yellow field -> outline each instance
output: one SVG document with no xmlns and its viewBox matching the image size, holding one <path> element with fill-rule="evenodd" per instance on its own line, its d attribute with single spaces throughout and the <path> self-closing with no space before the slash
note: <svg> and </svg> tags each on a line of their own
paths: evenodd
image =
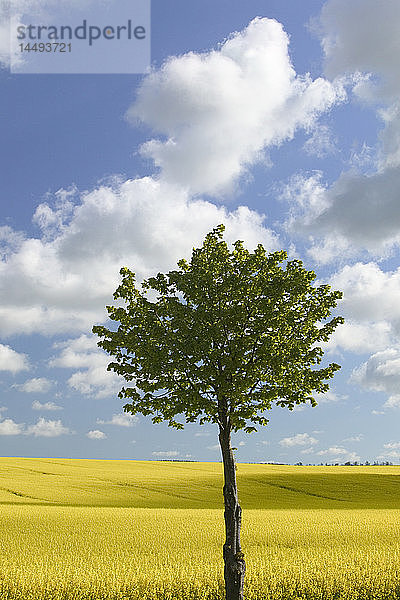
<svg viewBox="0 0 400 600">
<path fill-rule="evenodd" d="M 222 570 L 223 518 L 221 464 L 118 461 L 83 461 L 47 459 L 6 459 L 0 459 L 0 599 L 59 600 L 80 599 L 209 600 L 223 597 Z M 245 600 L 339 599 L 400 598 L 400 467 L 285 467 L 239 464 L 238 475 L 243 513 L 242 543 L 247 563 Z M 150 508 L 144 506 L 147 497 Z"/>
</svg>

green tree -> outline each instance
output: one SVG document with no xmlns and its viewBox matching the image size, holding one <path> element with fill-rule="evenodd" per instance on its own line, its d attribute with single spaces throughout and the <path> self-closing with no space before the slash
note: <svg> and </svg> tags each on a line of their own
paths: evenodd
<svg viewBox="0 0 400 600">
<path fill-rule="evenodd" d="M 166 420 L 171 427 L 183 429 L 183 422 L 215 423 L 218 427 L 223 461 L 226 540 L 223 549 L 226 600 L 242 600 L 245 563 L 240 543 L 241 509 L 238 499 L 234 457 L 231 445 L 231 433 L 241 430 L 249 433 L 268 422 L 264 412 L 275 404 L 292 410 L 295 405 L 309 401 L 314 407 L 317 403 L 311 394 L 328 391 L 327 381 L 341 367 L 334 363 L 322 368 L 315 368 L 324 353 L 318 343 L 326 340 L 343 318 L 337 317 L 327 320 L 342 294 L 326 285 L 314 286 L 315 272 L 305 270 L 300 260 L 288 260 L 284 250 L 268 254 L 260 243 L 252 254 L 238 240 L 231 251 L 223 238 L 224 225 L 220 225 L 207 235 L 202 247 L 193 250 L 191 261 L 179 260 L 177 269 L 148 279 L 136 288 L 134 274 L 127 268 L 121 268 L 122 281 L 113 298 L 126 304 L 107 307 L 109 318 L 119 324 L 117 331 L 96 325 L 92 331 L 102 338 L 97 344 L 115 358 L 107 367 L 133 384 L 120 390 L 119 397 L 126 400 L 124 411 L 133 414 L 151 415 L 154 424 Z"/>
</svg>

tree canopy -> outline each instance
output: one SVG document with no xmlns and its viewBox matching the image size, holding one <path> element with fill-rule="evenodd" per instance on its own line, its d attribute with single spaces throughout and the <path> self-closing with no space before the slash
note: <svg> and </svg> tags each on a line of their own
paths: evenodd
<svg viewBox="0 0 400 600">
<path fill-rule="evenodd" d="M 100 336 L 99 346 L 115 358 L 108 367 L 133 384 L 120 389 L 119 397 L 126 400 L 124 411 L 151 415 L 154 423 L 166 420 L 171 427 L 183 428 L 182 420 L 215 423 L 232 431 L 244 430 L 248 433 L 269 422 L 264 413 L 274 404 L 293 409 L 295 405 L 308 401 L 316 405 L 313 394 L 328 391 L 327 382 L 340 367 L 336 362 L 318 369 L 324 352 L 319 344 L 326 341 L 342 319 L 339 315 L 327 320 L 342 294 L 326 285 L 313 286 L 316 274 L 304 268 L 301 260 L 287 260 L 287 252 L 279 251 L 268 254 L 260 243 L 253 253 L 246 249 L 242 241 L 235 242 L 231 251 L 223 238 L 224 226 L 220 225 L 207 235 L 201 248 L 194 248 L 190 262 L 179 260 L 178 269 L 146 279 L 140 287 L 136 285 L 134 273 L 125 267 L 121 269 L 122 281 L 113 297 L 119 305 L 107 307 L 109 319 L 120 324 L 115 331 L 102 326 L 95 326 L 92 331 Z"/>
</svg>

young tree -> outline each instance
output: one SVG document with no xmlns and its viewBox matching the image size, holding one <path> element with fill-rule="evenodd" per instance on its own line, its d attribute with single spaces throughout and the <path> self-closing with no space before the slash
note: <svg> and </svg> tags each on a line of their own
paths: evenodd
<svg viewBox="0 0 400 600">
<path fill-rule="evenodd" d="M 337 325 L 344 320 L 339 316 L 326 321 L 342 294 L 326 285 L 313 287 L 314 272 L 305 270 L 300 260 L 288 260 L 284 250 L 267 255 L 261 243 L 252 254 L 237 240 L 231 252 L 223 238 L 224 225 L 220 225 L 207 235 L 202 247 L 193 250 L 191 261 L 179 260 L 177 269 L 145 280 L 140 291 L 136 286 L 134 275 L 128 268 L 121 268 L 122 282 L 114 294 L 114 300 L 123 300 L 126 306 L 107 306 L 109 318 L 119 324 L 117 331 L 96 325 L 92 331 L 100 336 L 99 346 L 115 358 L 107 367 L 122 376 L 133 385 L 120 389 L 119 398 L 127 400 L 123 410 L 132 414 L 152 415 L 154 424 L 166 420 L 171 427 L 183 429 L 179 414 L 187 422 L 214 423 L 218 426 L 223 461 L 226 540 L 223 549 L 226 600 L 242 600 L 245 563 L 240 543 L 241 509 L 238 499 L 234 457 L 231 445 L 231 433 L 243 430 L 249 433 L 256 430 L 255 425 L 266 425 L 268 421 L 264 413 L 273 403 L 292 410 L 295 405 L 309 401 L 314 407 L 317 403 L 311 394 L 328 391 L 326 381 L 341 367 L 333 362 L 324 368 L 314 368 L 320 363 L 323 352 L 318 343 L 327 340 Z M 286 260 L 285 269 L 279 265 Z"/>
</svg>

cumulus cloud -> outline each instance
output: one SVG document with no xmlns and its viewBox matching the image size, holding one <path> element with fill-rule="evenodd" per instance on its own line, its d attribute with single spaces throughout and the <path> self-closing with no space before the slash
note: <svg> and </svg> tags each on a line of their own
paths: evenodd
<svg viewBox="0 0 400 600">
<path fill-rule="evenodd" d="M 260 159 L 263 148 L 292 137 L 297 127 L 312 128 L 316 116 L 344 97 L 341 88 L 324 80 L 296 76 L 287 53 L 288 38 L 279 23 L 266 19 L 256 19 L 244 31 L 234 34 L 218 50 L 203 54 L 190 54 L 169 59 L 162 68 L 146 77 L 141 85 L 135 105 L 129 111 L 130 118 L 139 118 L 168 137 L 168 141 L 151 140 L 146 147 L 148 152 L 162 153 L 162 173 L 160 178 L 145 177 L 126 181 L 116 180 L 80 195 L 77 189 L 59 190 L 52 201 L 37 206 L 33 219 L 40 233 L 32 239 L 8 227 L 1 228 L 0 297 L 0 332 L 3 336 L 25 333 L 52 334 L 89 331 L 93 323 L 105 320 L 104 306 L 119 283 L 119 268 L 124 265 L 132 267 L 139 280 L 159 270 L 174 268 L 178 259 L 190 255 L 193 245 L 200 245 L 206 233 L 221 222 L 225 223 L 227 240 L 243 239 L 251 248 L 261 241 L 269 252 L 280 247 L 277 235 L 265 226 L 264 216 L 243 206 L 233 211 L 192 196 L 193 191 L 216 191 L 233 181 L 250 164 Z M 96 385 L 81 372 L 70 383 L 83 393 L 91 393 Z"/>
<path fill-rule="evenodd" d="M 341 447 L 337 447 L 335 446 L 324 450 L 319 451 L 317 454 L 321 456 L 330 455 L 335 456 L 339 456 L 347 454 L 347 450 Z"/>
<path fill-rule="evenodd" d="M 26 431 L 26 435 L 32 435 L 35 437 L 57 437 L 61 435 L 66 435 L 71 433 L 70 429 L 63 426 L 61 420 L 47 420 L 44 418 L 39 418 L 36 424 L 29 426 Z"/>
<path fill-rule="evenodd" d="M 359 384 L 366 389 L 379 392 L 384 392 L 389 396 L 384 406 L 387 408 L 395 408 L 400 407 L 400 394 L 398 393 L 400 384 L 400 347 L 394 347 L 372 354 L 367 361 L 352 372 L 352 381 Z"/>
<path fill-rule="evenodd" d="M 155 456 L 162 458 L 170 458 L 179 456 L 180 453 L 177 451 L 170 450 L 168 451 L 154 451 L 153 450 L 152 455 Z"/>
<path fill-rule="evenodd" d="M 354 254 L 362 247 L 374 255 L 386 255 L 392 246 L 400 243 L 400 197 L 399 193 L 400 185 L 400 167 L 389 167 L 384 170 L 368 175 L 362 175 L 351 171 L 342 174 L 329 190 L 321 189 L 321 193 L 325 195 L 325 202 L 329 206 L 324 210 L 320 210 L 316 213 L 309 213 L 300 221 L 304 232 L 311 232 L 325 233 L 327 239 L 314 250 L 313 256 L 318 257 L 325 262 L 339 255 L 340 249 L 334 253 L 333 241 L 339 237 L 342 248 L 346 247 L 347 252 Z M 327 253 L 327 248 L 332 251 Z"/>
<path fill-rule="evenodd" d="M 312 446 L 308 447 L 310 448 L 306 448 L 300 451 L 301 454 L 311 454 L 315 452 L 315 448 Z"/>
<path fill-rule="evenodd" d="M 29 369 L 29 364 L 27 356 L 23 354 L 17 352 L 7 345 L 0 344 L 0 371 L 9 371 L 14 374 L 21 371 Z"/>
<path fill-rule="evenodd" d="M 388 442 L 390 443 L 386 443 L 382 446 L 386 449 L 400 449 L 400 442 Z"/>
<path fill-rule="evenodd" d="M 69 387 L 75 391 L 87 396 L 93 396 L 99 398 L 115 395 L 118 393 L 121 387 L 121 380 L 115 373 L 107 371 L 107 366 L 110 361 L 109 356 L 98 348 L 94 336 L 81 335 L 80 337 L 57 343 L 53 346 L 61 352 L 49 362 L 50 367 L 58 367 L 70 369 L 79 369 L 72 374 L 68 380 Z"/>
<path fill-rule="evenodd" d="M 363 263 L 358 262 L 352 265 L 347 265 L 337 272 L 330 278 L 329 283 L 333 288 L 343 292 L 343 297 L 339 305 L 339 311 L 345 318 L 345 323 L 336 330 L 325 347 L 330 350 L 340 348 L 354 352 L 365 353 L 373 351 L 382 351 L 391 346 L 396 344 L 400 331 L 400 305 L 398 299 L 400 295 L 400 269 L 384 272 L 375 262 Z"/>
<path fill-rule="evenodd" d="M 309 204 L 299 211 L 295 220 L 296 230 L 316 236 L 311 253 L 313 258 L 326 262 L 344 254 L 351 256 L 364 249 L 373 254 L 384 256 L 400 242 L 400 104 L 400 80 L 398 64 L 398 33 L 400 26 L 400 4 L 395 1 L 377 2 L 373 0 L 330 0 L 323 5 L 319 22 L 317 27 L 325 54 L 325 72 L 329 78 L 347 77 L 352 79 L 354 95 L 374 109 L 383 126 L 378 138 L 378 147 L 373 170 L 363 171 L 359 162 L 356 168 L 342 173 L 336 182 L 329 188 L 322 186 L 317 189 L 308 184 Z M 315 195 L 323 199 L 320 207 L 315 211 Z"/>
<path fill-rule="evenodd" d="M 345 323 L 336 329 L 328 342 L 324 344 L 325 348 L 331 352 L 339 348 L 356 353 L 368 353 L 372 351 L 381 350 L 385 349 L 393 341 L 393 333 L 391 324 L 386 321 L 363 323 L 351 321 L 346 319 Z"/>
<path fill-rule="evenodd" d="M 119 283 L 120 266 L 129 266 L 135 271 L 139 280 L 159 270 L 168 270 L 175 267 L 177 259 L 190 255 L 193 245 L 200 245 L 207 232 L 220 223 L 226 223 L 226 239 L 231 242 L 242 238 L 251 248 L 262 242 L 268 251 L 279 247 L 276 235 L 264 226 L 262 215 L 243 206 L 232 212 L 202 200 L 193 200 L 181 189 L 147 177 L 103 186 L 77 197 L 77 192 L 61 190 L 56 196 L 53 204 L 40 204 L 35 213 L 35 222 L 42 232 L 38 238 L 13 237 L 8 233 L 4 242 L 5 250 L 0 266 L 0 314 L 0 334 L 35 333 L 48 334 L 89 331 L 93 323 L 105 320 L 105 306 Z"/>
<path fill-rule="evenodd" d="M 51 381 L 44 377 L 38 377 L 36 378 L 32 378 L 27 380 L 22 384 L 16 384 L 15 387 L 21 391 L 27 393 L 47 393 L 51 389 L 52 385 Z"/>
<path fill-rule="evenodd" d="M 32 408 L 33 410 L 42 411 L 56 411 L 62 410 L 64 409 L 60 406 L 56 405 L 55 403 L 51 401 L 43 403 L 40 402 L 36 400 L 32 403 Z"/>
<path fill-rule="evenodd" d="M 353 462 L 360 460 L 360 456 L 355 453 L 356 452 L 351 452 L 344 448 L 340 446 L 332 446 L 327 449 L 317 452 L 317 456 L 325 456 L 331 458 L 331 459 L 340 458 L 344 461 L 348 461 Z"/>
<path fill-rule="evenodd" d="M 345 0 L 329 0 L 322 8 L 319 25 L 323 48 L 326 56 L 325 71 L 329 77 L 335 77 L 344 73 L 350 74 L 355 72 L 376 73 L 380 75 L 379 81 L 368 83 L 370 95 L 394 96 L 399 89 L 398 68 L 398 30 L 400 19 L 400 5 L 394 0 L 389 0 L 385 2 L 376 2 L 376 0 L 354 0 L 350 3 Z"/>
<path fill-rule="evenodd" d="M 349 437 L 343 440 L 343 442 L 359 442 L 363 440 L 364 436 L 363 434 L 358 434 Z"/>
<path fill-rule="evenodd" d="M 20 424 L 16 423 L 11 419 L 7 418 L 0 422 L 0 435 L 7 436 L 15 435 L 19 435 L 23 433 L 24 429 L 24 424 Z"/>
<path fill-rule="evenodd" d="M 140 86 L 136 100 L 127 113 L 128 119 L 136 123 L 138 119 L 148 124 L 154 131 L 163 135 L 165 139 L 152 139 L 141 147 L 142 154 L 152 158 L 161 171 L 161 177 L 167 181 L 177 183 L 195 193 L 216 194 L 231 189 L 233 184 L 251 164 L 264 160 L 264 149 L 292 138 L 298 127 L 309 129 L 314 125 L 317 117 L 345 97 L 342 86 L 320 78 L 313 81 L 309 76 L 301 77 L 296 75 L 288 54 L 289 39 L 281 24 L 272 19 L 256 18 L 242 31 L 234 33 L 216 50 L 201 54 L 191 53 L 168 59 L 161 68 L 148 75 Z"/>
<path fill-rule="evenodd" d="M 99 430 L 91 430 L 85 435 L 90 439 L 97 440 L 102 439 L 106 439 L 107 437 L 107 435 L 103 432 Z"/>
<path fill-rule="evenodd" d="M 71 432 L 68 428 L 63 426 L 61 420 L 53 421 L 55 420 L 47 420 L 43 418 L 39 418 L 36 424 L 25 427 L 25 423 L 17 423 L 8 418 L 0 422 L 0 435 L 32 435 L 35 437 L 57 437 L 61 435 L 70 434 Z"/>
<path fill-rule="evenodd" d="M 285 447 L 303 446 L 310 445 L 315 445 L 319 441 L 306 433 L 299 434 L 292 437 L 286 437 L 279 441 L 279 444 Z"/>
<path fill-rule="evenodd" d="M 125 427 L 132 427 L 138 423 L 139 419 L 136 415 L 132 415 L 128 413 L 121 413 L 117 414 L 114 414 L 111 419 L 107 421 L 99 419 L 97 419 L 97 423 L 102 424 L 113 425 Z"/>
<path fill-rule="evenodd" d="M 384 272 L 375 262 L 363 263 L 359 262 L 353 265 L 345 266 L 330 279 L 330 284 L 336 289 L 342 290 L 344 294 L 339 307 L 344 310 L 349 317 L 358 320 L 371 320 L 380 321 L 385 320 L 389 321 L 394 319 L 400 321 L 400 304 L 398 300 L 400 292 L 400 269 Z"/>
</svg>

